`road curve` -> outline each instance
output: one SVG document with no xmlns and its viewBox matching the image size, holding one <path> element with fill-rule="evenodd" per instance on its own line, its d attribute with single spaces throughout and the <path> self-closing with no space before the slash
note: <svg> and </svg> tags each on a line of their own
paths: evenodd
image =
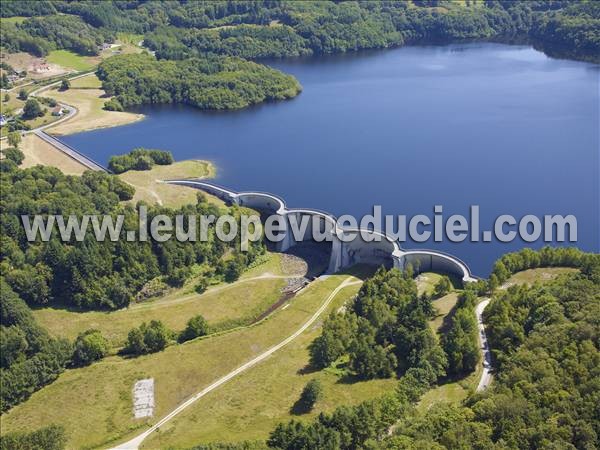
<svg viewBox="0 0 600 450">
<path fill-rule="evenodd" d="M 295 339 L 313 324 L 326 309 L 337 294 L 344 288 L 353 285 L 363 283 L 360 280 L 352 281 L 352 277 L 348 277 L 339 285 L 335 288 L 309 320 L 302 325 L 299 329 L 287 338 L 241 366 L 219 379 L 190 398 L 164 417 L 151 427 L 131 440 L 113 447 L 111 450 L 134 450 L 138 449 L 142 442 L 153 432 L 204 396 L 241 373 L 262 361 Z"/>
<path fill-rule="evenodd" d="M 486 298 L 479 303 L 478 303 L 475 309 L 478 325 L 478 330 L 480 345 L 483 357 L 483 371 L 478 385 L 476 390 L 479 392 L 484 390 L 490 385 L 492 378 L 491 374 L 492 366 L 491 352 L 489 346 L 486 334 L 485 333 L 485 326 L 483 322 L 483 312 L 491 300 Z"/>
<path fill-rule="evenodd" d="M 73 106 L 62 102 L 56 102 L 62 109 L 66 109 L 68 112 L 64 116 L 57 120 L 48 124 L 35 128 L 35 129 L 23 131 L 22 134 L 35 133 L 41 131 L 59 124 L 70 119 L 78 113 L 78 109 Z M 62 78 L 60 80 L 38 88 L 29 93 L 29 97 L 36 97 L 41 93 L 47 90 L 57 86 L 62 83 Z M 67 79 L 70 81 L 89 76 L 94 74 L 96 72 L 89 72 L 87 73 L 81 74 Z"/>
<path fill-rule="evenodd" d="M 21 130 L 21 134 L 23 135 L 40 132 L 46 129 L 57 125 L 70 119 L 78 113 L 78 109 L 73 106 L 62 102 L 56 102 L 62 109 L 66 109 L 68 112 L 59 119 L 55 121 L 30 130 Z M 60 80 L 38 88 L 29 93 L 28 97 L 36 97 L 42 92 L 51 88 L 59 85 L 63 82 L 61 78 Z M 90 72 L 67 78 L 70 81 L 89 76 L 96 72 Z M 8 137 L 4 136 L 0 140 L 4 140 Z"/>
</svg>

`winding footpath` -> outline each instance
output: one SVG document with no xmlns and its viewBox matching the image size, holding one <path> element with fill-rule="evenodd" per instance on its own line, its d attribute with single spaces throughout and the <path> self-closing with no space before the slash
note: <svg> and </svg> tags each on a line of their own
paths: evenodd
<svg viewBox="0 0 600 450">
<path fill-rule="evenodd" d="M 152 433 L 207 394 L 238 375 L 264 360 L 277 351 L 294 340 L 313 324 L 326 309 L 338 293 L 343 289 L 350 286 L 363 283 L 359 280 L 352 281 L 354 277 L 348 277 L 334 289 L 315 313 L 295 332 L 287 338 L 241 366 L 222 377 L 190 398 L 164 417 L 151 427 L 139 435 L 127 442 L 114 447 L 110 450 L 134 450 L 138 449 L 142 442 Z"/>
<path fill-rule="evenodd" d="M 483 357 L 483 371 L 478 385 L 476 391 L 479 392 L 484 390 L 490 385 L 492 378 L 491 372 L 492 368 L 492 364 L 491 353 L 485 331 L 485 326 L 483 322 L 483 312 L 490 302 L 490 298 L 486 298 L 476 305 L 475 311 L 477 317 L 480 346 Z"/>
</svg>

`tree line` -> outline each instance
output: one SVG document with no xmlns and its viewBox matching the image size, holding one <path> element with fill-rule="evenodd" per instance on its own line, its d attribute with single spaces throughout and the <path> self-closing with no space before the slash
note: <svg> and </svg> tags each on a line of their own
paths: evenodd
<svg viewBox="0 0 600 450">
<path fill-rule="evenodd" d="M 31 394 L 45 385 L 55 380 L 68 364 L 72 356 L 72 346 L 67 340 L 51 338 L 45 330 L 36 323 L 28 306 L 12 289 L 4 280 L 0 278 L 0 348 L 1 352 L 0 365 L 0 383 L 3 387 L 0 391 L 0 412 L 4 413 L 13 406 L 27 399 Z"/>
<path fill-rule="evenodd" d="M 115 97 L 107 108 L 117 109 L 144 104 L 183 103 L 203 109 L 238 109 L 265 101 L 283 100 L 296 96 L 302 88 L 295 78 L 265 66 L 237 58 L 227 57 L 217 57 L 195 58 L 179 61 L 156 60 L 149 55 L 139 54 L 113 56 L 100 64 L 97 73 L 107 94 Z"/>
<path fill-rule="evenodd" d="M 457 3 L 443 0 L 430 2 L 415 1 L 371 2 L 274 2 L 242 10 L 225 8 L 217 12 L 207 5 L 190 3 L 174 8 L 170 13 L 168 24 L 161 25 L 145 35 L 145 42 L 160 58 L 177 59 L 206 54 L 234 55 L 246 58 L 285 57 L 353 51 L 361 49 L 382 48 L 413 44 L 435 44 L 479 40 L 486 40 L 530 43 L 552 55 L 597 61 L 600 50 L 600 6 L 593 2 L 495 1 Z"/>
<path fill-rule="evenodd" d="M 169 165 L 173 163 L 174 159 L 171 152 L 167 151 L 139 147 L 124 155 L 113 156 L 109 159 L 108 168 L 112 173 L 119 174 L 131 170 L 136 170 L 140 171 L 145 170 L 149 170 L 155 165 Z"/>
<path fill-rule="evenodd" d="M 160 277 L 173 286 L 180 286 L 191 274 L 190 268 L 197 264 L 207 263 L 215 268 L 214 277 L 234 281 L 243 268 L 264 252 L 263 243 L 252 243 L 250 251 L 242 253 L 236 250 L 238 242 L 224 243 L 217 239 L 210 239 L 206 242 L 180 242 L 174 239 L 161 243 L 153 240 L 129 242 L 125 239 L 97 241 L 92 233 L 87 233 L 81 242 L 72 237 L 70 242 L 63 242 L 57 231 L 48 242 L 28 242 L 21 219 L 23 215 L 49 214 L 76 215 L 80 220 L 83 214 L 110 215 L 116 222 L 116 215 L 124 215 L 123 233 L 138 228 L 140 203 L 135 206 L 122 202 L 133 197 L 134 189 L 115 176 L 99 172 L 87 171 L 80 177 L 66 176 L 55 168 L 38 166 L 27 169 L 19 169 L 15 163 L 7 158 L 1 161 L 0 184 L 3 194 L 0 204 L 1 227 L 0 232 L 1 245 L 0 260 L 2 274 L 13 290 L 31 306 L 50 305 L 76 307 L 86 309 L 117 309 L 127 306 L 148 280 Z M 148 207 L 148 224 L 157 214 L 166 214 L 173 219 L 177 214 L 212 215 L 218 217 L 226 212 L 239 216 L 233 209 L 221 209 L 206 202 L 205 196 L 199 196 L 199 202 L 175 210 L 160 206 Z M 234 251 L 226 261 L 219 261 L 230 249 Z M 209 236 L 214 234 L 214 226 L 208 229 Z"/>
<path fill-rule="evenodd" d="M 103 42 L 112 42 L 117 31 L 144 34 L 146 44 L 161 58 L 176 59 L 215 54 L 249 58 L 298 56 L 302 55 L 344 52 L 370 48 L 380 48 L 419 43 L 439 44 L 471 40 L 487 40 L 530 43 L 552 55 L 569 58 L 597 61 L 600 53 L 600 5 L 594 1 L 584 2 L 529 0 L 492 0 L 455 2 L 450 0 L 353 2 L 311 1 L 221 1 L 201 2 L 171 1 L 154 2 L 134 1 L 123 2 L 111 1 L 98 2 L 53 0 L 34 3 L 20 0 L 8 0 L 3 3 L 2 17 L 33 16 L 20 24 L 2 24 L 3 45 L 11 51 L 26 51 L 41 55 L 54 48 L 67 48 L 82 54 L 95 54 L 97 46 Z"/>
<path fill-rule="evenodd" d="M 82 55 L 98 55 L 100 46 L 105 42 L 113 42 L 115 38 L 115 33 L 105 28 L 97 28 L 87 23 L 81 17 L 70 15 L 53 15 L 41 17 L 34 17 L 27 19 L 21 23 L 3 23 L 1 34 L 3 47 L 10 52 L 27 52 L 37 56 L 46 56 L 51 50 L 62 49 L 70 50 Z M 29 5 L 34 2 L 25 2 Z"/>
</svg>

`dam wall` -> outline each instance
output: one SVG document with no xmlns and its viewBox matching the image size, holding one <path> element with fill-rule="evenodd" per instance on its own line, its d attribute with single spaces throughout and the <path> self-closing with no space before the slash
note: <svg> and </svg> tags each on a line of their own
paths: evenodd
<svg viewBox="0 0 600 450">
<path fill-rule="evenodd" d="M 299 208 L 288 208 L 281 197 L 266 192 L 237 192 L 215 184 L 196 180 L 166 180 L 167 183 L 197 188 L 217 197 L 226 202 L 254 209 L 262 214 L 277 215 L 281 229 L 277 236 L 281 239 L 276 246 L 276 250 L 284 252 L 300 241 L 312 240 L 313 226 L 318 226 L 319 230 L 326 241 L 330 241 L 332 246 L 328 268 L 328 273 L 334 273 L 356 264 L 384 265 L 389 268 L 394 267 L 404 271 L 410 264 L 416 273 L 428 271 L 449 273 L 456 276 L 464 282 L 470 282 L 478 280 L 471 273 L 467 265 L 459 259 L 449 254 L 433 250 L 405 250 L 400 247 L 399 242 L 378 231 L 358 229 L 339 228 L 336 217 L 324 211 Z M 300 226 L 303 219 L 308 222 L 304 227 Z"/>
</svg>

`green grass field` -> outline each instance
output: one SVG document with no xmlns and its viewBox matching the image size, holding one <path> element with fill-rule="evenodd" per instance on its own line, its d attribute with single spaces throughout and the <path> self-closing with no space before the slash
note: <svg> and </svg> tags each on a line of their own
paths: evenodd
<svg viewBox="0 0 600 450">
<path fill-rule="evenodd" d="M 135 304 L 126 309 L 112 312 L 91 311 L 85 312 L 74 312 L 63 309 L 46 308 L 34 310 L 34 315 L 37 321 L 54 335 L 74 340 L 79 333 L 92 328 L 100 330 L 113 347 L 121 348 L 124 344 L 129 330 L 151 320 L 160 320 L 171 330 L 182 331 L 190 317 L 200 314 L 215 328 L 224 329 L 249 323 L 266 310 L 279 299 L 285 279 L 263 279 L 261 280 L 244 280 L 228 285 L 219 286 L 202 294 L 190 293 L 180 290 L 156 301 Z"/>
<path fill-rule="evenodd" d="M 19 24 L 23 22 L 29 18 L 30 17 L 18 16 L 15 16 L 11 17 L 4 17 L 0 18 L 0 26 L 3 24 Z"/>
<path fill-rule="evenodd" d="M 85 71 L 93 69 L 95 65 L 87 57 L 78 55 L 76 53 L 66 50 L 54 50 L 49 53 L 46 58 L 49 63 L 57 64 L 63 67 L 75 70 L 76 71 Z"/>
<path fill-rule="evenodd" d="M 256 266 L 244 272 L 238 281 L 230 284 L 222 283 L 211 286 L 205 293 L 197 294 L 194 289 L 197 280 L 193 277 L 180 289 L 171 289 L 160 297 L 132 303 L 128 308 L 115 311 L 77 311 L 51 307 L 34 309 L 33 314 L 36 320 L 54 336 L 73 340 L 82 332 L 92 328 L 100 330 L 115 350 L 123 346 L 129 330 L 145 321 L 160 320 L 169 328 L 176 331 L 182 330 L 191 317 L 200 314 L 217 330 L 222 330 L 249 324 L 279 299 L 286 282 L 283 278 L 255 278 L 266 276 L 297 275 L 284 273 L 281 254 L 275 253 L 267 253 Z"/>
<path fill-rule="evenodd" d="M 430 327 L 435 333 L 439 333 L 444 323 L 444 320 L 457 303 L 459 294 L 458 292 L 451 292 L 445 296 L 435 300 L 433 300 L 433 304 L 436 309 L 437 313 L 434 319 L 430 323 Z"/>
<path fill-rule="evenodd" d="M 118 32 L 117 35 L 117 40 L 120 42 L 137 46 L 139 42 L 143 40 L 144 36 L 143 34 L 136 34 L 132 33 Z"/>
<path fill-rule="evenodd" d="M 171 207 L 177 207 L 196 202 L 196 196 L 199 191 L 193 188 L 166 184 L 160 181 L 177 178 L 210 178 L 215 176 L 216 171 L 214 166 L 209 161 L 187 160 L 176 162 L 170 165 L 162 166 L 157 165 L 148 171 L 137 171 L 131 170 L 119 175 L 120 178 L 136 188 L 136 193 L 132 200 L 133 204 L 143 200 L 151 204 L 159 204 Z M 222 201 L 213 196 L 206 194 L 207 198 L 213 203 L 224 205 Z"/>
<path fill-rule="evenodd" d="M 532 284 L 536 282 L 542 282 L 551 280 L 563 274 L 576 272 L 579 269 L 559 267 L 547 267 L 545 268 L 540 268 L 530 269 L 516 273 L 508 279 L 505 285 L 522 284 Z"/>
<path fill-rule="evenodd" d="M 483 366 L 479 364 L 476 370 L 461 380 L 449 382 L 438 386 L 425 393 L 421 399 L 417 407 L 418 411 L 425 411 L 439 403 L 443 403 L 458 404 L 467 398 L 470 393 L 474 392 L 479 382 Z"/>
<path fill-rule="evenodd" d="M 321 332 L 321 323 L 313 326 L 285 348 L 258 366 L 244 373 L 236 380 L 209 394 L 169 423 L 164 425 L 143 444 L 141 448 L 187 448 L 196 444 L 219 441 L 234 442 L 245 440 L 262 440 L 267 438 L 271 430 L 281 421 L 288 421 L 293 418 L 307 421 L 312 419 L 321 412 L 330 412 L 340 405 L 352 405 L 393 390 L 398 380 L 392 379 L 374 380 L 359 382 L 347 382 L 333 371 L 325 370 L 313 372 L 306 370 L 309 361 L 308 346 Z M 318 402 L 310 413 L 299 415 L 292 414 L 291 410 L 306 383 L 313 378 L 319 379 L 323 387 L 323 399 Z M 339 308 L 357 293 L 359 286 L 355 285 L 342 290 L 323 315 Z"/>
<path fill-rule="evenodd" d="M 432 272 L 423 272 L 417 276 L 416 280 L 419 294 L 426 293 L 433 296 L 435 286 L 444 275 L 448 276 L 452 284 L 455 289 L 462 289 L 462 281 L 457 277 L 450 274 L 443 274 Z"/>
<path fill-rule="evenodd" d="M 159 353 L 129 359 L 110 357 L 85 368 L 67 370 L 53 383 L 32 395 L 30 399 L 3 415 L 2 432 L 33 429 L 53 423 L 64 425 L 69 439 L 67 448 L 104 447 L 131 437 L 176 407 L 180 403 L 212 382 L 289 336 L 310 318 L 327 297 L 348 276 L 344 275 L 335 275 L 323 280 L 317 280 L 289 302 L 289 306 L 281 309 L 259 324 L 209 338 L 196 340 L 180 345 L 171 346 Z M 151 420 L 134 420 L 132 413 L 132 387 L 136 380 L 150 377 L 155 379 L 155 413 Z M 240 380 L 231 380 L 232 385 Z"/>
<path fill-rule="evenodd" d="M 51 89 L 44 92 L 44 96 L 53 98 L 59 101 L 70 105 L 76 107 L 78 111 L 77 115 L 67 121 L 60 124 L 52 129 L 50 133 L 60 135 L 80 132 L 98 128 L 103 128 L 122 125 L 134 122 L 143 118 L 143 115 L 126 112 L 107 111 L 103 109 L 104 104 L 107 100 L 105 93 L 101 88 L 93 88 L 93 86 L 101 84 L 99 79 L 93 73 L 72 82 L 72 88 L 65 91 L 60 91 L 56 89 Z"/>
<path fill-rule="evenodd" d="M 70 82 L 71 89 L 99 89 L 102 87 L 102 83 L 100 79 L 98 79 L 95 75 L 91 75 L 75 79 Z"/>
</svg>

